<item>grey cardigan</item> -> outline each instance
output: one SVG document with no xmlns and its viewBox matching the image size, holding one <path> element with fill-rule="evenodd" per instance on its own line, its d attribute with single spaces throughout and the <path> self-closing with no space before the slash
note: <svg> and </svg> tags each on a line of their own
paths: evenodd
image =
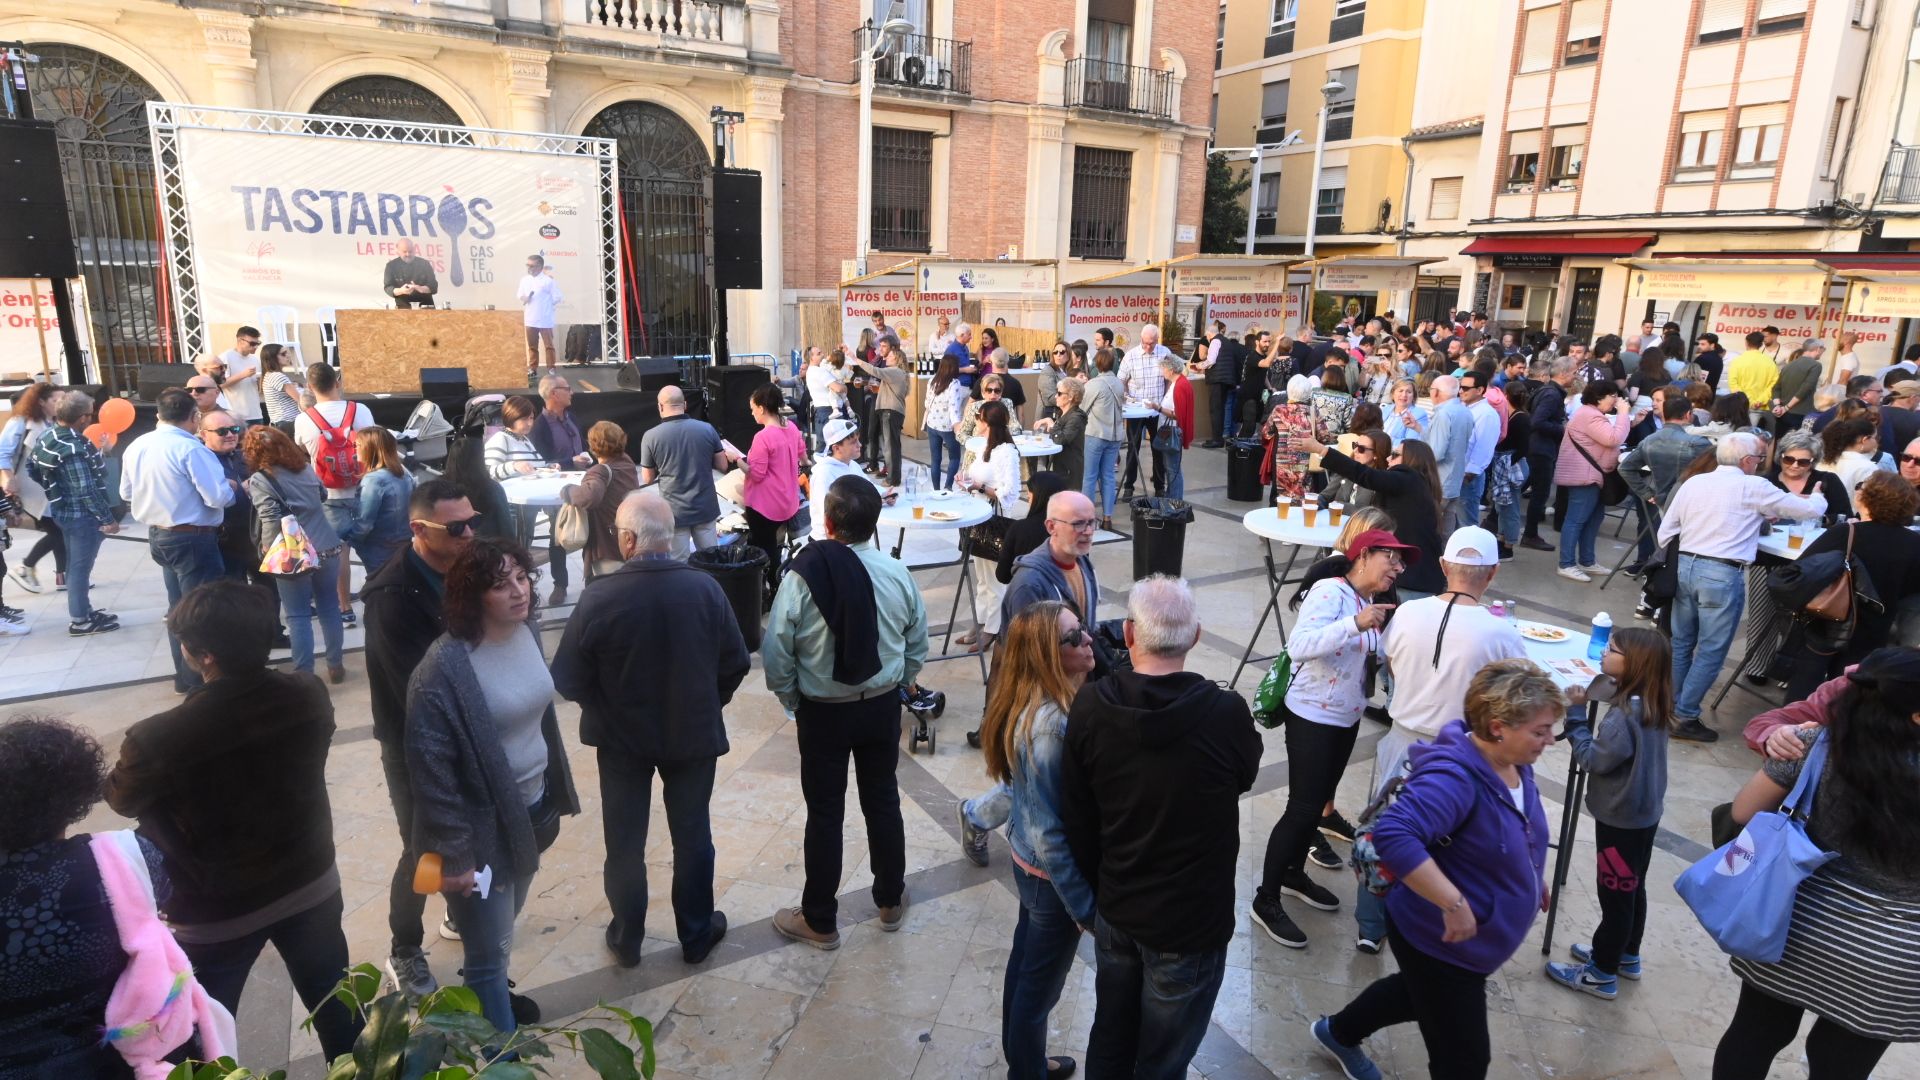
<svg viewBox="0 0 1920 1080">
<path fill-rule="evenodd" d="M 1081 406 L 1087 418 L 1085 435 L 1114 442 L 1125 440 L 1124 398 L 1125 392 L 1117 377 L 1110 372 L 1090 379 L 1086 385 Z"/>
<path fill-rule="evenodd" d="M 254 473 L 246 483 L 255 509 L 258 551 L 265 553 L 282 533 L 281 519 L 290 515 L 296 518 L 317 553 L 324 553 L 339 548 L 343 542 L 324 513 L 325 490 L 310 466 L 296 472 L 283 469 L 266 468 Z"/>
<path fill-rule="evenodd" d="M 414 842 L 416 850 L 441 854 L 444 875 L 457 875 L 484 865 L 513 876 L 531 875 L 540 865 L 531 821 L 471 662 L 471 645 L 445 634 L 432 644 L 408 683 L 405 749 L 414 795 Z M 550 704 L 540 724 L 548 752 L 545 799 L 561 814 L 578 814 L 579 806 L 554 708 Z"/>
</svg>

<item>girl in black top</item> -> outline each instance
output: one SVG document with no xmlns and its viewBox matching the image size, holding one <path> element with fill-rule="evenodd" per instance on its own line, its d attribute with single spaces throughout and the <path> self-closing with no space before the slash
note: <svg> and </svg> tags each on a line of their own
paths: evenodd
<svg viewBox="0 0 1920 1080">
<path fill-rule="evenodd" d="M 1304 449 L 1321 455 L 1322 466 L 1329 474 L 1344 477 L 1376 493 L 1374 504 L 1390 515 L 1397 524 L 1395 537 L 1421 550 L 1422 558 L 1409 564 L 1394 584 L 1402 602 L 1439 593 L 1447 586 L 1440 562 L 1443 546 L 1439 533 L 1441 486 L 1432 450 L 1427 444 L 1410 437 L 1393 450 L 1384 469 L 1359 464 L 1346 455 L 1308 437 Z"/>
</svg>

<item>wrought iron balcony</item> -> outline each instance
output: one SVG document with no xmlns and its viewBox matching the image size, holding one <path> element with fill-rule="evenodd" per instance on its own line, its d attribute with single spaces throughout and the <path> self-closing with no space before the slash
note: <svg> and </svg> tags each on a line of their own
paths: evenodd
<svg viewBox="0 0 1920 1080">
<path fill-rule="evenodd" d="M 1174 102 L 1172 72 L 1085 58 L 1074 58 L 1066 64 L 1066 102 L 1067 106 L 1131 114 L 1161 119 L 1172 119 Z"/>
<path fill-rule="evenodd" d="M 1920 147 L 1896 146 L 1890 150 L 1884 171 L 1879 201 L 1900 204 L 1920 204 Z"/>
<path fill-rule="evenodd" d="M 971 95 L 971 43 L 919 34 L 903 35 L 887 54 L 875 62 L 875 79 L 877 86 L 941 92 L 963 96 Z M 866 39 L 870 28 L 863 26 L 854 30 L 855 56 Z"/>
<path fill-rule="evenodd" d="M 624 32 L 620 40 L 648 39 L 662 47 L 721 53 L 744 52 L 748 41 L 747 13 L 743 4 L 721 0 L 570 0 L 569 23 Z"/>
</svg>

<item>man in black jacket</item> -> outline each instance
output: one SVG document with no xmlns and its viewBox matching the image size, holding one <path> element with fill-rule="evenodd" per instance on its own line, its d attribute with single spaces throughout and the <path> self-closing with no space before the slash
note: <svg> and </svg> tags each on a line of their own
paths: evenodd
<svg viewBox="0 0 1920 1080">
<path fill-rule="evenodd" d="M 1242 344 L 1227 334 L 1224 322 L 1217 320 L 1213 323 L 1213 331 L 1204 378 L 1210 392 L 1217 425 L 1215 435 L 1201 444 L 1205 448 L 1219 448 L 1225 445 L 1224 440 L 1232 436 L 1237 425 L 1237 397 L 1246 351 Z"/>
<path fill-rule="evenodd" d="M 1184 581 L 1154 574 L 1129 590 L 1126 636 L 1134 668 L 1085 685 L 1072 704 L 1062 765 L 1062 820 L 1074 860 L 1096 891 L 1097 1003 L 1086 1059 L 1088 1077 L 1183 1075 L 1205 1034 L 1224 973 L 1227 948 L 1234 930 L 1235 870 L 1239 845 L 1239 798 L 1255 781 L 1263 748 L 1245 700 L 1183 667 L 1200 631 L 1193 595 Z"/>
<path fill-rule="evenodd" d="M 432 308 L 438 287 L 437 277 L 431 263 L 417 256 L 412 239 L 402 238 L 397 245 L 398 254 L 385 265 L 383 277 L 383 290 L 395 300 L 395 307 L 405 309 L 418 305 Z"/>
<path fill-rule="evenodd" d="M 1572 356 L 1555 359 L 1550 370 L 1550 378 L 1533 396 L 1529 410 L 1531 428 L 1529 449 L 1530 493 L 1521 546 L 1538 550 L 1556 551 L 1554 544 L 1540 537 L 1539 531 L 1552 495 L 1552 479 L 1567 418 L 1566 403 L 1568 388 L 1576 379 L 1583 360 Z"/>
<path fill-rule="evenodd" d="M 422 949 L 425 898 L 411 889 L 418 854 L 413 845 L 413 796 L 404 746 L 407 685 L 429 647 L 445 630 L 441 606 L 444 575 L 458 554 L 470 544 L 478 518 L 464 489 L 450 481 L 438 479 L 418 484 L 409 501 L 412 541 L 384 565 L 372 571 L 361 592 L 365 610 L 366 661 L 374 732 L 403 847 L 390 884 L 389 928 L 392 941 L 388 970 L 397 987 L 417 996 L 432 992 L 437 986 Z"/>
<path fill-rule="evenodd" d="M 616 511 L 617 537 L 625 565 L 588 583 L 569 620 L 550 670 L 558 693 L 581 705 L 581 743 L 597 748 L 605 841 L 604 886 L 612 914 L 605 940 L 622 968 L 639 965 L 648 900 L 646 855 L 653 774 L 659 772 L 673 852 L 672 907 L 685 961 L 700 964 L 728 930 L 725 915 L 713 909 L 714 856 L 709 811 L 718 757 L 729 749 L 722 711 L 751 666 L 733 609 L 714 578 L 674 558 L 674 512 L 656 491 L 630 493 Z"/>
<path fill-rule="evenodd" d="M 1252 424 L 1256 425 L 1265 419 L 1263 408 L 1265 393 L 1272 377 L 1270 365 L 1265 367 L 1267 354 L 1273 345 L 1273 334 L 1261 329 L 1256 336 L 1251 350 L 1247 352 L 1242 361 L 1240 388 L 1236 404 L 1238 424 L 1242 427 Z M 1290 361 L 1284 356 L 1274 361 L 1290 372 Z M 1284 387 L 1284 377 L 1279 384 Z"/>
</svg>

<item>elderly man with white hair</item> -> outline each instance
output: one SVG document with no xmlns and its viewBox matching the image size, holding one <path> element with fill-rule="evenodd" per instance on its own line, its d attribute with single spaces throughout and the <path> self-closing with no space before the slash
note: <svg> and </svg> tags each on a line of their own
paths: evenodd
<svg viewBox="0 0 1920 1080">
<path fill-rule="evenodd" d="M 1162 358 L 1173 358 L 1173 353 L 1160 343 L 1160 328 L 1148 322 L 1140 327 L 1139 344 L 1124 353 L 1117 373 L 1127 401 L 1155 408 L 1162 402 L 1167 390 L 1167 377 L 1160 365 Z M 1151 417 L 1127 420 L 1127 448 L 1120 495 L 1122 501 L 1132 499 L 1139 470 L 1139 454 L 1141 438 L 1155 431 L 1159 422 Z M 1165 493 L 1166 481 L 1162 453 L 1150 447 L 1153 489 L 1157 496 Z"/>
<path fill-rule="evenodd" d="M 1678 584 L 1672 611 L 1674 711 L 1679 721 L 1674 738 L 1703 742 L 1717 741 L 1718 733 L 1701 723 L 1702 701 L 1716 679 L 1741 620 L 1744 603 L 1744 571 L 1755 559 L 1760 526 L 1769 518 L 1815 519 L 1827 512 L 1824 498 L 1791 494 L 1753 473 L 1765 461 L 1761 442 L 1751 434 L 1736 432 L 1722 437 L 1716 445 L 1717 469 L 1686 480 L 1674 493 L 1658 532 L 1661 547 L 1679 538 Z"/>
<path fill-rule="evenodd" d="M 1459 399 L 1460 382 L 1453 375 L 1441 375 L 1432 381 L 1429 391 L 1432 416 L 1426 440 L 1432 447 L 1440 473 L 1446 510 L 1440 523 L 1443 536 L 1454 528 L 1472 524 L 1470 509 L 1463 506 L 1462 493 L 1473 431 L 1473 418 L 1467 407 Z"/>
<path fill-rule="evenodd" d="M 727 932 L 726 915 L 714 909 L 714 858 L 709 809 L 718 758 L 730 750 L 722 712 L 750 668 L 749 656 L 735 615 L 715 579 L 675 558 L 675 513 L 658 491 L 631 492 L 620 504 L 616 518 L 617 541 L 626 564 L 588 582 L 567 623 L 551 669 L 558 693 L 581 705 L 581 742 L 597 749 L 606 854 L 602 876 L 611 914 L 605 942 L 623 968 L 639 964 L 648 904 L 646 852 L 653 775 L 659 773 L 673 855 L 671 900 L 678 940 L 687 963 L 700 963 Z"/>
<path fill-rule="evenodd" d="M 1184 1076 L 1208 1026 L 1235 926 L 1235 876 L 1240 836 L 1239 799 L 1256 777 L 1263 748 L 1244 698 L 1185 668 L 1185 658 L 1201 637 L 1195 599 L 1186 581 L 1156 574 L 1135 583 L 1129 593 L 1125 633 L 1133 668 L 1089 683 L 1078 692 L 1070 710 L 1063 763 L 1061 816 L 1073 857 L 1096 881 L 1097 1004 L 1087 1054 L 1087 1076 Z"/>
</svg>

